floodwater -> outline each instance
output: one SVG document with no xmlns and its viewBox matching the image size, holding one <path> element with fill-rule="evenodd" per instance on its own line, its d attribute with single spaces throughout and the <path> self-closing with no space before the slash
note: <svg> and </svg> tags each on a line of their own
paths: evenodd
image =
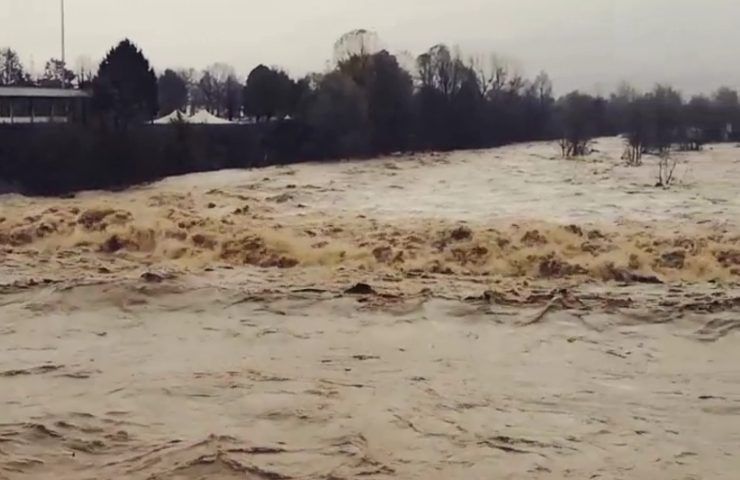
<svg viewBox="0 0 740 480">
<path fill-rule="evenodd" d="M 678 183 L 667 190 L 656 188 L 657 164 L 650 156 L 640 168 L 623 166 L 619 139 L 600 139 L 595 154 L 583 160 L 559 160 L 554 144 L 539 143 L 479 151 L 389 157 L 376 160 L 187 175 L 117 193 L 89 192 L 67 199 L 0 196 L 0 479 L 199 479 L 204 478 L 293 479 L 489 478 L 734 479 L 740 469 L 740 336 L 740 148 L 727 144 L 679 156 Z"/>
</svg>

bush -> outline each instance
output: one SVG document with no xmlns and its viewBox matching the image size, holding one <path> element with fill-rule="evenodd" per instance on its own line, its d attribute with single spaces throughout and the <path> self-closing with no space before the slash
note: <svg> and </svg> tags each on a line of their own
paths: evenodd
<svg viewBox="0 0 740 480">
<path fill-rule="evenodd" d="M 56 124 L 52 125 L 17 125 L 0 127 L 0 179 L 5 183 L 17 185 L 23 193 L 33 194 L 56 195 L 78 190 L 104 188 L 117 188 L 158 179 L 168 175 L 228 168 L 253 167 L 261 164 L 265 156 L 261 128 L 253 125 L 216 126 L 204 125 L 150 125 L 122 130 L 112 130 L 89 126 Z"/>
</svg>

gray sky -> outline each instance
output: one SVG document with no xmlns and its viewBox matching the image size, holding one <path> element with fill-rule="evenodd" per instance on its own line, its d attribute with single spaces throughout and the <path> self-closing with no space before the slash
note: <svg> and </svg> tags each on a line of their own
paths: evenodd
<svg viewBox="0 0 740 480">
<path fill-rule="evenodd" d="M 646 88 L 657 82 L 669 82 L 687 92 L 710 91 L 723 84 L 740 88 L 740 1 L 736 0 L 66 0 L 68 63 L 85 54 L 98 61 L 115 42 L 127 36 L 139 44 L 158 70 L 168 67 L 202 67 L 217 61 L 231 63 L 242 76 L 259 63 L 282 66 L 295 75 L 323 69 L 332 57 L 332 44 L 342 33 L 359 27 L 377 31 L 385 47 L 394 52 L 405 50 L 417 54 L 440 42 L 462 47 L 466 52 L 494 52 L 516 61 L 526 75 L 535 75 L 541 68 L 549 72 L 559 92 L 576 88 L 605 93 L 622 79 Z M 36 71 L 52 56 L 59 56 L 59 0 L 0 0 L 0 45 L 16 48 L 27 67 L 33 61 Z"/>
</svg>

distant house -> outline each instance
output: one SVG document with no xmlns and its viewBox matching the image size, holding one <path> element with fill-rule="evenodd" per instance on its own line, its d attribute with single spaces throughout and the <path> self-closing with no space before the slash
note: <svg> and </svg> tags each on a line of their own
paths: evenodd
<svg viewBox="0 0 740 480">
<path fill-rule="evenodd" d="M 87 116 L 91 94 L 82 90 L 72 89 L 0 86 L 0 124 L 30 124 L 63 123 L 74 121 L 84 121 Z"/>
</svg>

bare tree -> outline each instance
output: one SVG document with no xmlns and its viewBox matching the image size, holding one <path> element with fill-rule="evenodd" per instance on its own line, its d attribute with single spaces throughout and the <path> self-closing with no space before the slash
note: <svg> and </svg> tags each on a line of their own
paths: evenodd
<svg viewBox="0 0 740 480">
<path fill-rule="evenodd" d="M 474 55 L 469 57 L 468 64 L 471 69 L 475 74 L 481 90 L 481 94 L 486 95 L 490 93 L 495 93 L 503 90 L 509 81 L 509 77 L 512 70 L 511 65 L 502 57 L 494 53 L 487 55 Z"/>
<path fill-rule="evenodd" d="M 229 107 L 230 93 L 234 90 L 229 87 L 231 80 L 236 77 L 235 71 L 233 67 L 224 63 L 215 63 L 204 70 L 197 84 L 199 92 L 198 99 L 201 107 L 216 115 L 225 115 L 230 111 Z"/>
<path fill-rule="evenodd" d="M 523 91 L 525 91 L 529 85 L 527 80 L 519 74 L 514 74 L 510 79 L 507 85 L 507 93 L 515 95 L 521 95 Z"/>
<path fill-rule="evenodd" d="M 90 56 L 82 55 L 77 57 L 74 63 L 73 68 L 77 78 L 78 86 L 84 86 L 88 84 L 93 80 L 96 67 L 96 62 L 94 62 Z"/>
<path fill-rule="evenodd" d="M 70 70 L 66 68 L 66 64 L 60 60 L 52 58 L 45 65 L 45 69 L 43 75 L 39 81 L 40 86 L 56 88 L 65 87 L 72 84 L 76 77 L 76 75 Z"/>
<path fill-rule="evenodd" d="M 418 82 L 421 87 L 434 88 L 434 71 L 432 67 L 432 63 L 431 54 L 428 52 L 418 56 L 416 63 L 416 68 L 418 75 Z"/>
<path fill-rule="evenodd" d="M 676 158 L 672 156 L 669 151 L 666 150 L 659 153 L 658 173 L 658 181 L 655 187 L 661 187 L 665 189 L 669 188 L 674 183 L 675 179 L 674 174 L 678 163 Z"/>
<path fill-rule="evenodd" d="M 651 104 L 649 98 L 639 96 L 635 93 L 630 93 L 629 99 L 625 111 L 625 126 L 626 132 L 627 148 L 623 157 L 629 166 L 638 166 L 642 165 L 642 157 L 646 150 L 650 140 L 652 128 L 651 113 Z"/>
<path fill-rule="evenodd" d="M 432 66 L 435 78 L 436 86 L 445 96 L 450 97 L 454 92 L 456 85 L 456 74 L 454 61 L 451 53 L 448 47 L 440 44 L 434 47 L 430 50 L 432 61 Z"/>
<path fill-rule="evenodd" d="M 193 68 L 183 68 L 175 70 L 175 72 L 179 77 L 183 79 L 187 87 L 187 107 L 192 115 L 197 108 L 204 108 L 204 102 L 199 87 L 198 83 L 200 79 L 200 75 L 198 71 Z"/>
<path fill-rule="evenodd" d="M 380 51 L 380 43 L 376 34 L 366 30 L 355 30 L 345 34 L 336 41 L 334 51 L 337 70 L 353 79 L 358 85 L 364 88 L 367 87 L 368 71 L 371 71 L 372 56 Z"/>
<path fill-rule="evenodd" d="M 18 54 L 13 50 L 9 48 L 0 49 L 0 85 L 21 85 L 29 82 L 29 78 L 24 69 Z"/>
<path fill-rule="evenodd" d="M 358 29 L 346 33 L 339 38 L 335 43 L 334 48 L 334 59 L 336 64 L 340 64 L 355 56 L 364 57 L 377 53 L 381 50 L 379 36 L 374 32 L 363 29 Z"/>
<path fill-rule="evenodd" d="M 217 114 L 217 107 L 218 87 L 214 78 L 208 71 L 204 71 L 197 84 L 197 96 L 196 96 L 198 103 L 197 107 L 203 108 L 209 112 Z"/>
<path fill-rule="evenodd" d="M 547 72 L 541 71 L 531 84 L 532 91 L 533 91 L 541 106 L 544 106 L 545 104 L 550 102 L 553 97 L 553 84 Z"/>
<path fill-rule="evenodd" d="M 417 64 L 418 76 L 421 86 L 435 89 L 449 99 L 459 92 L 463 84 L 472 80 L 478 82 L 475 73 L 462 59 L 459 50 L 452 52 L 449 47 L 443 44 L 439 44 L 434 46 L 417 58 Z"/>
</svg>

